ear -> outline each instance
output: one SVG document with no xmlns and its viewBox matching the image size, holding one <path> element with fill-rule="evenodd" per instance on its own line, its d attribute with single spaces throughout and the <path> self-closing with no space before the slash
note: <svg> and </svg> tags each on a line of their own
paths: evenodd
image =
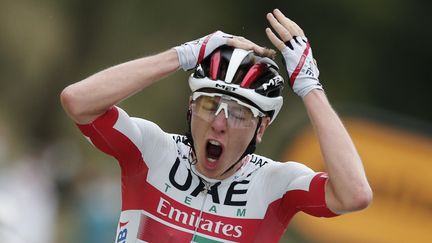
<svg viewBox="0 0 432 243">
<path fill-rule="evenodd" d="M 190 124 L 191 120 L 192 113 L 191 108 L 192 102 L 192 98 L 190 95 L 188 105 L 187 118 L 187 120 Z"/>
<path fill-rule="evenodd" d="M 189 102 L 188 100 L 189 110 L 191 108 L 192 100 L 192 96 L 189 96 Z"/>
<path fill-rule="evenodd" d="M 257 144 L 261 142 L 262 140 L 263 134 L 264 136 L 265 131 L 269 125 L 270 121 L 270 118 L 266 116 L 267 117 L 262 118 L 262 121 L 259 128 L 258 129 L 256 138 L 256 142 Z"/>
</svg>

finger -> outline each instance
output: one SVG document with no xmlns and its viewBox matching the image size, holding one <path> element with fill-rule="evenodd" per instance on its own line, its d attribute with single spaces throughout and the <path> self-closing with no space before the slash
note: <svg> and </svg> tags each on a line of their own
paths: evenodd
<svg viewBox="0 0 432 243">
<path fill-rule="evenodd" d="M 240 38 L 235 37 L 232 39 L 228 40 L 226 44 L 235 48 L 238 48 L 246 50 L 252 50 L 258 52 L 262 52 L 261 48 L 252 42 L 240 37 Z"/>
<path fill-rule="evenodd" d="M 233 47 L 238 48 L 244 48 L 242 49 L 250 48 L 244 40 L 244 38 L 243 37 L 235 36 L 231 39 L 228 39 L 226 44 Z"/>
<path fill-rule="evenodd" d="M 245 38 L 241 37 L 236 37 L 232 39 L 227 41 L 227 45 L 237 48 L 240 48 L 245 50 L 249 50 L 253 51 L 257 55 L 265 57 L 274 58 L 277 52 L 271 49 L 260 46 L 249 40 Z"/>
<path fill-rule="evenodd" d="M 234 47 L 239 48 L 245 49 L 247 50 L 251 50 L 255 48 L 259 48 L 260 47 L 251 41 L 241 36 L 235 36 L 232 40 L 228 40 L 228 44 Z"/>
<path fill-rule="evenodd" d="M 286 47 L 285 43 L 274 34 L 274 33 L 270 28 L 266 28 L 266 34 L 270 41 L 277 49 L 281 51 Z"/>
<path fill-rule="evenodd" d="M 292 37 L 292 36 L 288 29 L 283 26 L 274 16 L 273 14 L 269 13 L 266 16 L 270 24 L 276 32 L 281 38 L 284 42 L 288 41 L 293 38 Z"/>
<path fill-rule="evenodd" d="M 292 22 L 295 27 L 296 29 L 297 27 L 297 31 L 301 34 L 298 34 L 298 36 L 305 37 L 304 31 L 297 25 L 297 22 L 296 24 L 293 20 Z"/>
<path fill-rule="evenodd" d="M 247 39 L 245 39 L 244 42 L 251 47 L 251 51 L 252 50 L 256 53 L 261 55 L 262 54 L 264 53 L 265 49 L 266 48 L 262 47 Z"/>
<path fill-rule="evenodd" d="M 304 36 L 303 31 L 296 23 L 285 16 L 279 9 L 275 9 L 273 12 L 275 17 L 277 21 L 289 31 L 292 36 Z"/>
<path fill-rule="evenodd" d="M 252 49 L 257 55 L 265 57 L 274 58 L 276 54 L 276 52 L 275 50 L 260 46 L 251 41 L 247 39 L 245 39 L 245 43 L 246 42 L 252 47 L 251 51 Z"/>
</svg>

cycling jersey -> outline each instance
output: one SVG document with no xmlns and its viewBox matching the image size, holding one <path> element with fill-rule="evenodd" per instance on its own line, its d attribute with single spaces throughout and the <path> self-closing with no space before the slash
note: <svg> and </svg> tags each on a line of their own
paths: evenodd
<svg viewBox="0 0 432 243">
<path fill-rule="evenodd" d="M 294 162 L 281 163 L 256 154 L 248 155 L 241 168 L 228 178 L 221 180 L 210 179 L 199 173 L 191 161 L 191 149 L 185 142 L 185 136 L 166 133 L 155 124 L 143 119 L 129 117 L 127 113 L 118 107 L 112 107 L 110 110 L 90 124 L 78 125 L 83 134 L 100 150 L 115 157 L 119 162 L 121 170 L 122 209 L 117 230 L 115 243 L 144 242 L 278 242 L 294 214 L 300 211 L 316 216 L 325 217 L 336 216 L 326 207 L 324 190 L 327 177 L 325 173 L 317 173 L 302 164 Z"/>
</svg>

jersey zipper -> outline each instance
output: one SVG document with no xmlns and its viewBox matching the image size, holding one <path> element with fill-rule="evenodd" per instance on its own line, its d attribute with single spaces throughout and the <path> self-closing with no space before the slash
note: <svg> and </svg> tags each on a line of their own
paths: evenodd
<svg viewBox="0 0 432 243">
<path fill-rule="evenodd" d="M 204 194 L 204 198 L 202 203 L 199 215 L 197 221 L 199 222 L 195 224 L 195 228 L 193 236 L 191 242 L 195 242 L 195 240 L 196 234 L 200 226 L 202 220 L 201 220 L 204 208 L 208 194 L 209 189 L 210 191 L 210 186 L 211 186 L 208 182 L 204 180 L 203 182 L 205 185 L 205 187 L 203 191 L 201 192 Z"/>
</svg>

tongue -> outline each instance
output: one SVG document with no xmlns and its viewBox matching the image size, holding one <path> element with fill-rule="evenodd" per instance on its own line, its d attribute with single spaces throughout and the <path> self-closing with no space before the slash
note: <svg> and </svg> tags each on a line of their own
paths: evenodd
<svg viewBox="0 0 432 243">
<path fill-rule="evenodd" d="M 222 150 L 221 146 L 213 145 L 209 143 L 207 145 L 207 156 L 212 159 L 218 159 L 220 156 L 222 152 Z"/>
</svg>

